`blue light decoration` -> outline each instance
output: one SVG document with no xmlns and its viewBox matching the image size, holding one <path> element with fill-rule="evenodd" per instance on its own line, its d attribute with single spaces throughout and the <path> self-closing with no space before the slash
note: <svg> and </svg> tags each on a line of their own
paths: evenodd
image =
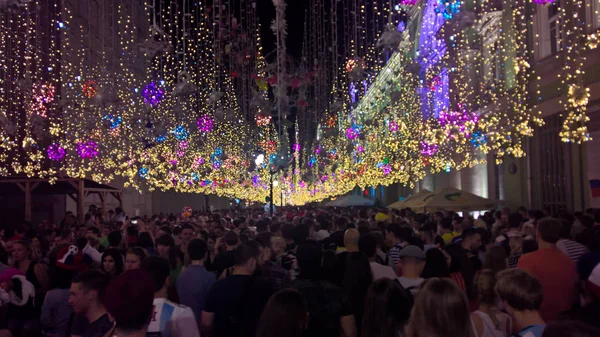
<svg viewBox="0 0 600 337">
<path fill-rule="evenodd" d="M 470 142 L 473 146 L 478 147 L 487 143 L 487 139 L 485 135 L 480 131 L 475 131 L 471 136 Z"/>
<path fill-rule="evenodd" d="M 351 103 L 354 104 L 356 101 L 356 95 L 358 92 L 354 83 L 355 82 L 351 82 L 349 86 L 349 94 L 351 99 Z"/>
<path fill-rule="evenodd" d="M 419 36 L 419 46 L 417 59 L 421 67 L 420 77 L 423 84 L 419 89 L 419 93 L 421 100 L 421 105 L 424 118 L 433 117 L 437 117 L 440 112 L 449 109 L 449 76 L 447 68 L 442 67 L 439 73 L 434 76 L 438 78 L 438 84 L 432 92 L 430 84 L 425 82 L 427 72 L 445 57 L 447 47 L 443 37 L 438 33 L 446 20 L 440 13 L 439 5 L 442 0 L 428 0 L 426 5 L 421 23 L 421 33 Z"/>
<path fill-rule="evenodd" d="M 155 137 L 155 142 L 160 143 L 164 142 L 166 139 L 166 135 L 164 134 L 160 135 Z"/>
<path fill-rule="evenodd" d="M 214 154 L 216 156 L 221 156 L 223 155 L 223 151 L 222 148 L 218 147 L 216 149 L 215 147 Z"/>
<path fill-rule="evenodd" d="M 154 106 L 158 105 L 164 97 L 164 91 L 157 86 L 155 82 L 149 82 L 145 87 L 142 92 L 142 96 L 144 99 L 144 103 Z"/>
<path fill-rule="evenodd" d="M 148 168 L 144 167 L 141 167 L 138 171 L 139 176 L 144 179 L 146 179 L 148 172 Z"/>
<path fill-rule="evenodd" d="M 212 165 L 212 167 L 214 170 L 218 170 L 221 166 L 222 165 L 220 160 L 215 160 Z"/>
<path fill-rule="evenodd" d="M 435 12 L 437 13 L 441 13 L 445 20 L 449 20 L 453 18 L 453 16 L 460 12 L 461 8 L 461 2 L 460 0 L 456 0 L 453 2 L 448 1 L 444 0 L 439 0 L 437 5 L 435 8 Z"/>
<path fill-rule="evenodd" d="M 272 163 L 276 161 L 277 157 L 277 155 L 275 154 L 271 154 L 269 157 L 269 162 Z"/>
<path fill-rule="evenodd" d="M 311 168 L 315 165 L 317 161 L 315 157 L 314 156 L 310 156 L 308 163 L 308 166 Z"/>
<path fill-rule="evenodd" d="M 102 120 L 106 122 L 110 128 L 111 129 L 115 129 L 119 127 L 122 122 L 122 118 L 121 116 L 117 116 L 110 114 L 109 114 L 102 117 Z"/>
<path fill-rule="evenodd" d="M 185 140 L 189 137 L 189 133 L 186 129 L 186 128 L 180 125 L 176 127 L 170 132 L 175 136 L 176 139 L 181 141 Z"/>
<path fill-rule="evenodd" d="M 447 163 L 445 168 L 445 172 L 449 173 L 451 171 L 451 167 L 450 163 Z"/>
</svg>

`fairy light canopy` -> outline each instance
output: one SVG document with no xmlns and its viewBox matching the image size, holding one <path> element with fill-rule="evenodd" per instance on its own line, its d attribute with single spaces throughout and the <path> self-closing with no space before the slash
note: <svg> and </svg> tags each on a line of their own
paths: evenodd
<svg viewBox="0 0 600 337">
<path fill-rule="evenodd" d="M 537 34 L 522 34 L 532 28 L 535 11 L 551 5 L 536 1 L 471 2 L 427 0 L 412 1 L 352 0 L 347 2 L 311 0 L 299 5 L 305 10 L 301 29 L 287 30 L 302 15 L 290 17 L 286 0 L 272 0 L 274 16 L 264 25 L 255 2 L 248 0 L 147 0 L 140 2 L 103 1 L 96 9 L 53 5 L 53 1 L 11 1 L 1 8 L 0 67 L 0 174 L 7 176 L 18 174 L 54 179 L 64 176 L 109 182 L 118 178 L 133 188 L 214 194 L 262 202 L 268 194 L 271 180 L 279 181 L 273 203 L 302 204 L 346 193 L 354 188 L 399 183 L 410 186 L 428 174 L 479 165 L 488 152 L 499 162 L 506 156 L 525 157 L 525 142 L 543 122 L 530 98 L 536 74 L 530 64 L 542 39 Z M 572 15 L 587 10 L 583 0 L 562 0 L 557 11 L 558 20 L 565 25 L 565 58 L 561 59 L 559 91 L 565 112 L 560 136 L 564 142 L 582 143 L 590 139 L 586 124 L 590 90 L 584 80 L 584 49 L 597 46 L 595 34 L 586 35 L 586 15 Z M 289 37 L 303 36 L 301 45 L 288 49 Z M 78 25 L 78 16 L 98 19 Z M 263 43 L 273 44 L 273 52 L 263 52 Z M 89 30 L 96 32 L 99 41 L 93 41 Z M 539 97 L 539 81 L 533 87 Z"/>
</svg>

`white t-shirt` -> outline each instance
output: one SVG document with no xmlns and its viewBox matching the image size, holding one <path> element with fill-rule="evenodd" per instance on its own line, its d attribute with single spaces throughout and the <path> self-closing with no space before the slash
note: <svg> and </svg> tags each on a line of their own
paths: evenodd
<svg viewBox="0 0 600 337">
<path fill-rule="evenodd" d="M 150 337 L 200 337 L 200 335 L 195 317 L 191 308 L 171 302 L 164 298 L 155 298 L 153 304 L 154 305 L 152 317 L 148 327 L 147 336 Z"/>
<path fill-rule="evenodd" d="M 266 213 L 270 213 L 270 211 L 271 203 L 266 203 L 264 207 L 264 212 Z M 276 212 L 276 208 L 274 204 L 273 206 L 273 210 L 274 214 Z"/>
<path fill-rule="evenodd" d="M 408 278 L 404 276 L 398 277 L 399 282 L 405 289 L 410 291 L 413 296 L 416 295 L 420 287 L 421 283 L 423 283 L 425 279 L 421 278 L 415 279 Z"/>
<path fill-rule="evenodd" d="M 388 266 L 379 264 L 380 263 L 374 262 L 370 262 L 371 269 L 373 276 L 373 281 L 383 278 L 386 278 L 395 279 L 397 276 L 392 268 Z"/>
</svg>

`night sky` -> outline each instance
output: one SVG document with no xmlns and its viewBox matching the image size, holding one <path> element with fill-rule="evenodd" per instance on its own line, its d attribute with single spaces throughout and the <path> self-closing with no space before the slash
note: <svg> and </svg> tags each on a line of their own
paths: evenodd
<svg viewBox="0 0 600 337">
<path fill-rule="evenodd" d="M 286 12 L 286 19 L 288 24 L 287 49 L 287 53 L 300 61 L 302 54 L 302 47 L 305 12 L 305 4 L 306 0 L 286 0 L 287 5 Z M 261 26 L 261 36 L 264 55 L 269 55 L 268 59 L 270 62 L 275 54 L 271 52 L 275 49 L 275 37 L 270 28 L 271 22 L 275 17 L 275 9 L 272 0 L 257 0 L 257 12 Z"/>
</svg>

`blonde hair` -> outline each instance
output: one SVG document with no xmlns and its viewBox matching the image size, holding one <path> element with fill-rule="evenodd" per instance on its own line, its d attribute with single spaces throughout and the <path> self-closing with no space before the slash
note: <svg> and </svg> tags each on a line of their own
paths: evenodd
<svg viewBox="0 0 600 337">
<path fill-rule="evenodd" d="M 448 279 L 436 278 L 432 278 L 425 281 L 422 285 L 416 297 L 414 306 L 411 313 L 409 322 L 405 330 L 406 337 L 443 337 L 450 336 L 475 337 L 470 318 L 470 311 L 466 296 L 458 287 L 455 283 Z"/>
</svg>

